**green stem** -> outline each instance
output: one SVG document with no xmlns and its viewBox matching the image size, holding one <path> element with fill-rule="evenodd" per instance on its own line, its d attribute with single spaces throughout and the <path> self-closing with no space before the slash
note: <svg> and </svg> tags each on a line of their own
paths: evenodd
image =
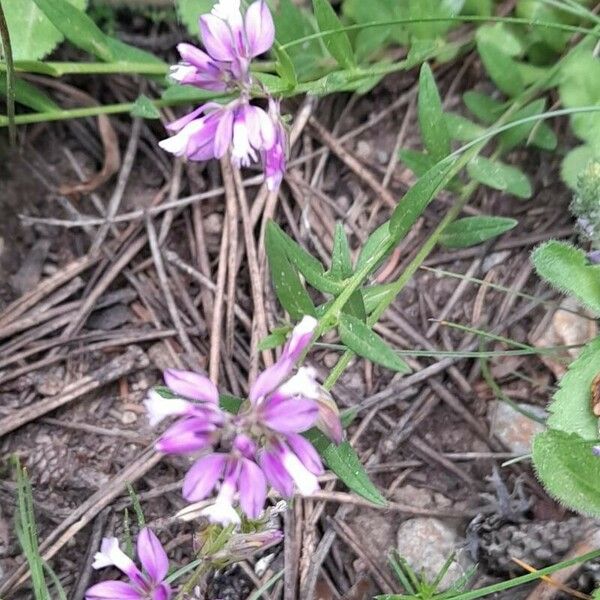
<svg viewBox="0 0 600 600">
<path fill-rule="evenodd" d="M 203 561 L 197 568 L 192 575 L 186 582 L 182 587 L 174 600 L 185 600 L 186 596 L 191 594 L 194 588 L 200 583 L 202 579 L 210 570 L 211 566 L 209 561 Z"/>
<path fill-rule="evenodd" d="M 14 80 L 14 69 L 11 44 L 10 35 L 1 2 L 0 4 L 0 34 L 6 62 L 6 88 L 7 118 L 9 129 L 9 138 L 12 146 L 16 145 L 15 99 Z"/>
</svg>

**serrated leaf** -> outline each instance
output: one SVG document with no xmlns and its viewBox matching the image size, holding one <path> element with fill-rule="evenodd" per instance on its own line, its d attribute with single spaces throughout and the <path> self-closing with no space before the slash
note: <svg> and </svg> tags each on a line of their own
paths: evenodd
<svg viewBox="0 0 600 600">
<path fill-rule="evenodd" d="M 485 133 L 485 129 L 476 123 L 462 116 L 455 113 L 445 113 L 444 117 L 447 129 L 451 139 L 463 142 L 468 142 L 480 137 Z"/>
<path fill-rule="evenodd" d="M 548 492 L 567 507 L 582 513 L 596 517 L 600 516 L 600 457 L 594 456 L 592 449 L 596 442 L 582 439 L 579 435 L 551 429 L 539 435 L 534 439 L 533 448 L 533 460 L 538 476 L 543 482 Z"/>
<path fill-rule="evenodd" d="M 552 240 L 537 247 L 532 254 L 533 263 L 539 276 L 543 278 L 563 293 L 572 295 L 600 316 L 600 265 L 591 265 L 587 260 L 585 253 L 581 250 L 564 242 Z"/>
<path fill-rule="evenodd" d="M 38 88 L 26 81 L 16 77 L 14 82 L 15 100 L 19 103 L 38 112 L 47 112 L 60 110 L 60 108 L 51 98 Z M 6 88 L 6 78 L 0 75 L 0 95 L 5 95 L 7 91 Z"/>
<path fill-rule="evenodd" d="M 197 37 L 199 32 L 198 20 L 201 14 L 209 13 L 217 0 L 177 0 L 177 13 L 180 20 L 185 25 L 189 32 L 193 37 Z"/>
<path fill-rule="evenodd" d="M 444 230 L 440 237 L 439 244 L 447 248 L 463 248 L 475 245 L 498 236 L 515 227 L 519 223 L 514 219 L 501 217 L 485 216 L 475 216 L 459 219 L 449 224 Z"/>
<path fill-rule="evenodd" d="M 270 221 L 267 226 L 268 235 L 270 235 L 273 243 L 284 252 L 289 260 L 304 277 L 308 283 L 321 292 L 336 294 L 340 293 L 344 287 L 342 283 L 336 281 L 326 275 L 323 265 L 315 258 L 308 253 L 292 239 L 274 222 Z"/>
<path fill-rule="evenodd" d="M 33 0 L 37 6 L 57 29 L 73 44 L 106 62 L 111 62 L 116 59 L 106 41 L 107 37 L 84 11 L 74 6 L 71 0 Z"/>
<path fill-rule="evenodd" d="M 491 125 L 500 117 L 504 110 L 504 104 L 501 102 L 482 93 L 474 91 L 466 91 L 463 96 L 463 100 L 469 111 L 483 123 L 487 125 Z"/>
<path fill-rule="evenodd" d="M 439 162 L 430 169 L 415 183 L 398 204 L 394 211 L 390 220 L 390 232 L 393 238 L 398 241 L 404 237 L 440 189 L 451 179 L 450 175 L 451 165 L 447 162 Z"/>
<path fill-rule="evenodd" d="M 578 177 L 583 170 L 592 159 L 600 157 L 600 152 L 596 152 L 588 145 L 584 144 L 569 151 L 567 155 L 563 159 L 561 167 L 561 178 L 573 191 L 577 191 L 578 181 Z"/>
<path fill-rule="evenodd" d="M 427 62 L 420 69 L 418 101 L 418 117 L 420 130 L 424 145 L 430 155 L 434 158 L 436 162 L 446 157 L 450 152 L 450 138 L 444 117 L 441 100 L 432 71 Z"/>
<path fill-rule="evenodd" d="M 313 9 L 320 31 L 336 31 L 336 33 L 330 33 L 323 37 L 323 41 L 327 49 L 341 67 L 348 69 L 353 69 L 356 65 L 353 50 L 346 31 L 338 31 L 343 27 L 335 11 L 328 0 L 313 0 Z"/>
<path fill-rule="evenodd" d="M 552 401 L 548 408 L 550 415 L 547 421 L 549 427 L 571 433 L 575 433 L 587 440 L 596 440 L 598 436 L 598 419 L 592 412 L 590 404 L 591 400 L 591 389 L 593 380 L 600 372 L 600 338 L 596 338 L 586 345 L 579 357 L 570 364 L 567 371 L 559 381 L 559 388 L 555 393 Z"/>
<path fill-rule="evenodd" d="M 532 194 L 532 190 L 530 182 L 527 176 L 518 168 L 510 165 L 507 165 L 497 160 L 491 160 L 485 157 L 477 156 L 470 161 L 467 166 L 467 171 L 472 178 L 481 183 L 496 190 L 505 191 L 521 198 L 529 198 Z"/>
<path fill-rule="evenodd" d="M 505 53 L 502 48 L 479 36 L 477 40 L 477 48 L 482 61 L 490 77 L 500 90 L 510 97 L 515 97 L 522 93 L 525 87 L 522 77 L 516 68 L 516 65 L 512 58 Z"/>
<path fill-rule="evenodd" d="M 63 35 L 50 21 L 36 5 L 33 0 L 1 0 L 11 38 L 12 53 L 14 61 L 29 60 L 38 60 L 50 53 L 63 39 Z M 84 9 L 86 5 L 86 0 L 69 0 L 72 5 L 80 9 Z"/>
<path fill-rule="evenodd" d="M 156 119 L 160 118 L 160 112 L 149 97 L 143 94 L 137 98 L 131 111 L 131 115 L 135 117 L 140 117 L 146 119 Z"/>
<path fill-rule="evenodd" d="M 266 252 L 268 257 L 271 274 L 275 291 L 278 299 L 283 308 L 287 311 L 294 320 L 299 320 L 305 315 L 315 315 L 315 307 L 308 293 L 304 287 L 296 270 L 289 260 L 277 234 L 272 228 L 267 228 L 266 235 Z"/>
<path fill-rule="evenodd" d="M 386 506 L 385 499 L 369 478 L 356 452 L 348 442 L 344 441 L 339 445 L 334 445 L 320 430 L 310 429 L 305 435 L 324 459 L 329 469 L 335 473 L 346 485 L 352 491 L 378 506 Z"/>
<path fill-rule="evenodd" d="M 412 370 L 401 357 L 395 353 L 379 335 L 374 332 L 362 321 L 355 317 L 348 314 L 342 313 L 339 317 L 338 328 L 342 342 L 350 349 L 358 355 L 392 370 L 403 373 L 407 373 Z"/>
</svg>

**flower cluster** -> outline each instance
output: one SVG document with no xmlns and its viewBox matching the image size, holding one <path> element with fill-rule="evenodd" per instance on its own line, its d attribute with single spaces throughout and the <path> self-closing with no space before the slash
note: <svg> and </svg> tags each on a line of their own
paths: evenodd
<svg viewBox="0 0 600 600">
<path fill-rule="evenodd" d="M 268 189 L 275 190 L 279 187 L 285 169 L 287 136 L 282 122 L 278 103 L 270 97 L 268 111 L 250 103 L 251 90 L 254 83 L 250 71 L 250 63 L 253 58 L 268 51 L 274 43 L 274 22 L 265 0 L 258 0 L 251 4 L 243 17 L 240 8 L 240 0 L 220 0 L 213 8 L 211 13 L 202 15 L 199 21 L 200 32 L 205 51 L 186 43 L 178 44 L 178 50 L 183 61 L 171 69 L 170 77 L 177 82 L 219 92 L 236 92 L 239 96 L 224 106 L 210 101 L 166 127 L 175 134 L 159 143 L 163 149 L 177 156 L 184 156 L 191 160 L 199 161 L 222 157 L 229 151 L 234 164 L 246 166 L 262 157 Z"/>
<path fill-rule="evenodd" d="M 309 494 L 318 489 L 317 476 L 323 472 L 323 465 L 313 445 L 300 434 L 315 426 L 320 427 L 336 444 L 342 440 L 342 428 L 335 402 L 318 386 L 313 369 L 302 367 L 294 372 L 296 363 L 309 343 L 316 325 L 314 317 L 306 316 L 294 329 L 277 362 L 262 372 L 251 387 L 248 398 L 235 416 L 220 409 L 218 390 L 208 378 L 197 373 L 169 369 L 164 374 L 165 384 L 176 397 L 167 399 L 153 389 L 145 402 L 151 424 L 156 424 L 168 416 L 181 417 L 157 440 L 156 449 L 164 453 L 203 453 L 184 477 L 183 495 L 190 503 L 204 500 L 219 486 L 215 502 L 201 511 L 212 521 L 224 524 L 239 523 L 240 517 L 234 506 L 239 503 L 241 509 L 249 518 L 257 518 L 262 511 L 266 498 L 268 484 L 284 498 L 290 498 L 296 489 L 302 494 Z"/>
</svg>

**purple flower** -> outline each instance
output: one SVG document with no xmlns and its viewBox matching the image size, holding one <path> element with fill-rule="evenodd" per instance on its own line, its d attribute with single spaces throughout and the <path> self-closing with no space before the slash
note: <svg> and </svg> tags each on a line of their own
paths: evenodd
<svg viewBox="0 0 600 600">
<path fill-rule="evenodd" d="M 193 502 L 204 500 L 216 486 L 218 482 L 222 480 L 219 491 L 214 503 L 202 511 L 211 521 L 226 524 L 239 524 L 240 518 L 233 505 L 237 497 L 244 513 L 249 517 L 254 519 L 258 517 L 262 511 L 266 498 L 266 480 L 264 474 L 253 459 L 255 444 L 243 434 L 235 438 L 232 451 L 228 454 L 218 453 L 210 454 L 199 459 L 186 474 L 183 487 L 183 495 L 186 500 Z"/>
<path fill-rule="evenodd" d="M 101 582 L 88 589 L 85 596 L 86 600 L 169 600 L 173 594 L 169 585 L 164 580 L 168 571 L 168 558 L 160 542 L 154 533 L 148 528 L 144 528 L 139 533 L 137 543 L 137 554 L 143 569 L 143 573 L 120 548 L 116 538 L 103 538 L 100 552 L 96 553 L 93 568 L 97 569 L 112 566 L 116 567 L 129 577 L 130 583 L 114 580 Z"/>
<path fill-rule="evenodd" d="M 276 133 L 275 126 L 266 112 L 261 108 L 251 105 L 245 99 L 238 99 L 224 106 L 213 103 L 207 103 L 189 114 L 168 125 L 169 129 L 178 133 L 158 143 L 160 147 L 177 156 L 185 156 L 190 160 L 199 161 L 223 157 L 229 149 L 234 164 L 246 166 L 257 159 L 257 154 L 265 151 L 275 145 Z"/>
<path fill-rule="evenodd" d="M 265 175 L 267 186 L 271 191 L 276 191 L 280 185 L 286 170 L 287 144 L 287 133 L 281 120 L 280 107 L 279 103 L 270 97 L 269 102 L 269 113 L 275 128 L 275 139 L 272 146 L 263 151 L 263 160 Z"/>
</svg>

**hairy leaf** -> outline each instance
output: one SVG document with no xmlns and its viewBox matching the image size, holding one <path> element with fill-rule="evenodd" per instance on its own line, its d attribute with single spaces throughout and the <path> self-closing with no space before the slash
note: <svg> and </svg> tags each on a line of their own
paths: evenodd
<svg viewBox="0 0 600 600">
<path fill-rule="evenodd" d="M 527 176 L 519 168 L 509 165 L 507 165 L 497 160 L 492 160 L 481 156 L 477 156 L 471 160 L 467 166 L 467 170 L 470 176 L 477 181 L 494 189 L 507 192 L 521 198 L 527 198 L 531 197 L 532 191 L 531 185 Z"/>
<path fill-rule="evenodd" d="M 588 262 L 585 253 L 581 250 L 567 243 L 553 240 L 541 245 L 535 249 L 532 255 L 532 260 L 539 275 L 562 292 L 573 296 L 596 313 L 600 315 L 600 265 L 593 265 Z"/>
<path fill-rule="evenodd" d="M 548 492 L 568 508 L 596 517 L 600 516 L 600 457 L 595 456 L 592 451 L 595 441 L 585 440 L 576 434 L 551 429 L 535 437 L 533 445 L 533 460 L 538 476 L 543 482 Z"/>
<path fill-rule="evenodd" d="M 434 158 L 436 162 L 446 157 L 450 152 L 450 138 L 443 112 L 441 100 L 432 71 L 428 64 L 424 63 L 420 69 L 418 103 L 418 115 L 420 130 L 424 145 L 430 155 Z"/>
</svg>

